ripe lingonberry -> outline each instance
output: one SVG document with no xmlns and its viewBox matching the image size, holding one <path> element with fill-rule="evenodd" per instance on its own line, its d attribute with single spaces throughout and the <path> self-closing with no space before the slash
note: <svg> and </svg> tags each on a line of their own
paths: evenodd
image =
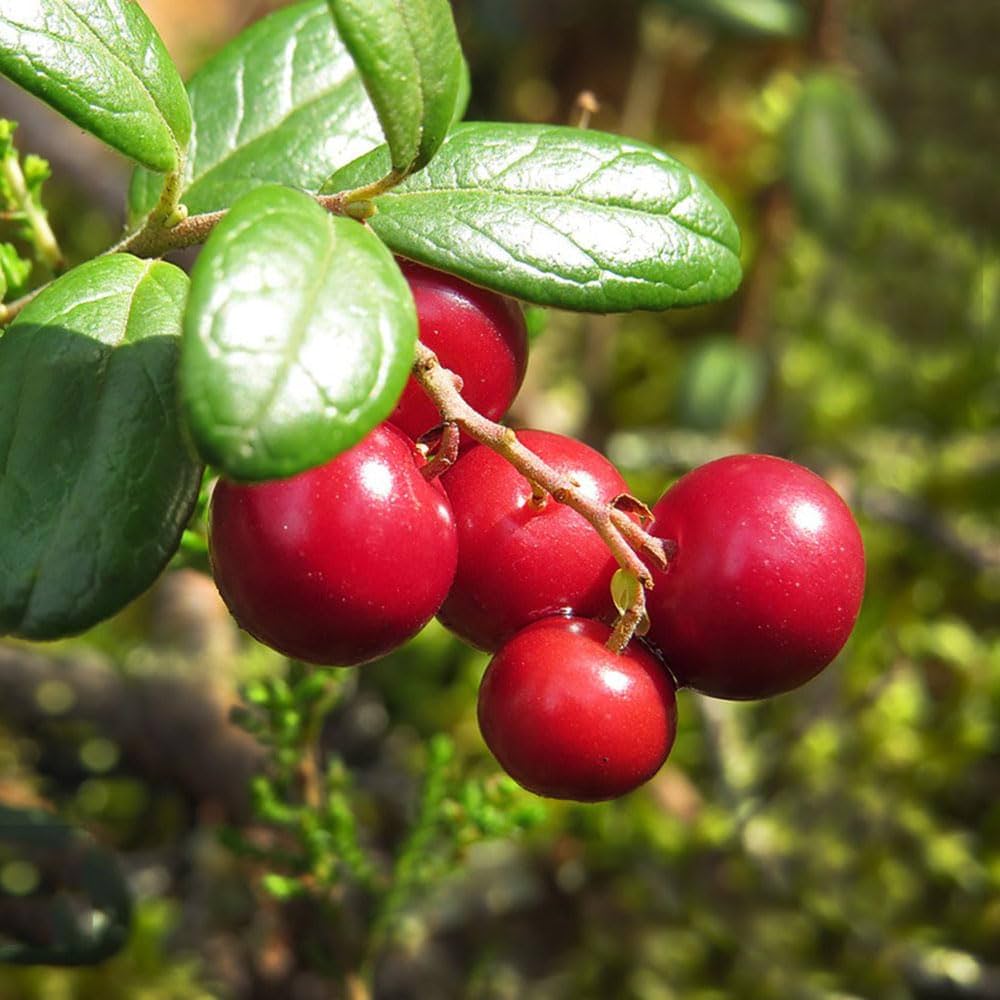
<svg viewBox="0 0 1000 1000">
<path fill-rule="evenodd" d="M 864 587 L 864 554 L 859 531 L 845 503 L 826 481 L 796 463 L 765 455 L 741 455 L 713 461 L 682 477 L 654 506 L 653 534 L 676 543 L 676 552 L 665 571 L 654 573 L 655 586 L 646 602 L 651 624 L 648 638 L 659 647 L 678 682 L 712 696 L 734 699 L 762 698 L 794 689 L 820 672 L 844 645 L 858 615 Z"/>
<path fill-rule="evenodd" d="M 517 393 L 524 377 L 527 357 L 527 337 L 524 317 L 520 306 L 513 300 L 470 284 L 455 276 L 401 259 L 400 266 L 410 286 L 417 310 L 420 340 L 437 355 L 440 363 L 462 378 L 462 397 L 479 413 L 491 420 L 499 420 L 506 412 Z M 411 378 L 390 418 L 391 422 L 416 440 L 442 422 L 440 415 L 421 387 Z M 471 441 L 463 437 L 467 446 Z"/>
<path fill-rule="evenodd" d="M 223 480 L 216 485 L 211 502 L 210 555 L 217 586 L 238 623 L 262 642 L 290 656 L 314 663 L 351 666 L 384 654 L 415 634 L 436 613 L 452 582 L 457 558 L 457 542 L 451 507 L 439 482 L 428 482 L 419 471 L 423 461 L 412 442 L 397 429 L 383 423 L 352 448 L 323 466 L 286 479 L 257 484 L 240 484 Z"/>
<path fill-rule="evenodd" d="M 580 618 L 550 617 L 534 623 L 513 636 L 490 661 L 479 691 L 478 718 L 484 740 L 503 768 L 524 788 L 543 796 L 593 802 L 623 795 L 649 779 L 663 764 L 673 744 L 676 728 L 674 685 L 661 661 L 651 652 L 635 641 L 619 655 L 606 647 L 611 629 L 604 624 Z"/>
<path fill-rule="evenodd" d="M 491 652 L 517 630 L 546 615 L 569 611 L 583 617 L 601 618 L 613 614 L 609 586 L 617 563 L 593 527 L 577 512 L 547 496 L 540 505 L 534 502 L 530 483 L 503 458 L 485 446 L 477 446 L 466 452 L 442 478 L 454 510 L 459 542 L 459 557 L 454 584 L 439 613 L 441 622 L 471 644 Z M 553 433 L 529 430 L 517 433 L 521 442 L 553 468 L 578 483 L 582 494 L 606 503 L 627 490 L 624 480 L 608 460 L 581 442 Z"/>
</svg>

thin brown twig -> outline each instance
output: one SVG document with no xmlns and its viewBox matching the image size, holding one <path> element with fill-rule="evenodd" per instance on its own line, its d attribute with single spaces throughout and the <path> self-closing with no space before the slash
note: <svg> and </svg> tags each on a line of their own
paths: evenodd
<svg viewBox="0 0 1000 1000">
<path fill-rule="evenodd" d="M 574 103 L 574 110 L 576 114 L 576 127 L 583 129 L 589 128 L 592 116 L 600 111 L 601 105 L 595 94 L 590 90 L 583 90 L 578 94 Z"/>
<path fill-rule="evenodd" d="M 442 426 L 438 444 L 430 461 L 422 467 L 421 472 L 428 481 L 436 479 L 454 464 L 458 456 L 460 440 L 458 427 L 453 423 L 446 423 Z"/>
<path fill-rule="evenodd" d="M 20 312 L 23 308 L 29 304 L 47 285 L 47 283 L 11 302 L 4 304 L 0 304 L 0 325 L 4 325 L 11 322 Z"/>
<path fill-rule="evenodd" d="M 617 620 L 607 643 L 608 647 L 617 653 L 621 653 L 626 648 L 638 629 L 646 615 L 645 600 L 645 590 L 640 586 L 636 591 L 636 597 L 632 604 L 622 612 Z"/>
</svg>

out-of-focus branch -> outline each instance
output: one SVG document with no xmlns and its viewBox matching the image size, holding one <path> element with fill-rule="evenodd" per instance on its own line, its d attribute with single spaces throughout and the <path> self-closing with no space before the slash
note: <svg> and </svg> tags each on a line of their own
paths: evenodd
<svg viewBox="0 0 1000 1000">
<path fill-rule="evenodd" d="M 125 677 L 101 661 L 47 657 L 21 648 L 0 646 L 0 718 L 13 729 L 33 737 L 55 720 L 69 719 L 92 724 L 95 730 L 118 746 L 123 762 L 149 780 L 170 784 L 198 802 L 218 804 L 235 823 L 249 816 L 248 786 L 251 777 L 263 765 L 263 749 L 248 735 L 228 721 L 228 705 L 201 684 L 173 677 Z M 65 711 L 46 710 L 45 691 L 59 690 Z"/>
<path fill-rule="evenodd" d="M 873 487 L 864 487 L 859 493 L 855 502 L 856 507 L 868 517 L 904 527 L 918 535 L 927 543 L 949 553 L 979 571 L 1000 568 L 1000 539 L 994 537 L 977 543 L 963 537 L 955 527 L 939 512 L 902 493 Z"/>
</svg>

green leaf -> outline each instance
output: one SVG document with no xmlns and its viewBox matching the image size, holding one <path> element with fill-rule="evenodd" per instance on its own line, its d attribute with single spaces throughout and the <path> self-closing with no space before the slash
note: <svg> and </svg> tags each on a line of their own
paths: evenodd
<svg viewBox="0 0 1000 1000">
<path fill-rule="evenodd" d="M 159 36 L 139 6 L 134 0 L 19 0 L 0 11 L 0 72 L 112 147 L 151 170 L 164 173 L 179 169 L 191 129 L 191 112 L 182 82 Z"/>
<path fill-rule="evenodd" d="M 314 192 L 331 172 L 384 141 L 377 118 L 351 58 L 336 32 L 325 0 L 308 0 L 277 12 L 255 23 L 215 55 L 192 79 L 188 87 L 194 118 L 190 155 L 184 169 L 181 199 L 192 214 L 224 209 L 249 190 L 266 183 L 279 183 Z M 134 223 L 156 205 L 163 179 L 144 171 L 135 172 L 129 195 L 129 217 Z"/>
<path fill-rule="evenodd" d="M 800 0 L 662 0 L 679 12 L 708 22 L 721 29 L 745 35 L 792 37 L 800 35 L 807 24 L 806 12 Z"/>
<path fill-rule="evenodd" d="M 404 175 L 427 164 L 440 146 L 451 123 L 463 84 L 464 63 L 449 0 L 328 0 L 335 23 L 358 68 L 381 123 L 390 151 L 393 170 Z"/>
<path fill-rule="evenodd" d="M 807 80 L 788 125 L 786 136 L 786 170 L 798 208 L 809 223 L 828 229 L 838 229 L 851 196 L 849 181 L 850 157 L 842 122 L 840 84 L 834 77 L 823 73 Z"/>
<path fill-rule="evenodd" d="M 714 301 L 730 295 L 740 283 L 739 233 L 726 207 L 701 179 L 669 155 L 642 142 L 599 132 L 544 125 L 464 123 L 454 127 L 431 164 L 375 200 L 378 211 L 368 222 L 395 252 L 501 292 L 542 305 L 597 312 L 660 309 Z M 333 175 L 323 189 L 332 192 L 358 186 L 384 174 L 388 154 L 383 146 Z"/>
<path fill-rule="evenodd" d="M 453 125 L 462 120 L 466 112 L 471 96 L 471 75 L 467 60 L 462 56 L 461 69 L 454 108 L 452 113 L 450 125 Z"/>
<path fill-rule="evenodd" d="M 177 267 L 121 254 L 94 259 L 59 278 L 26 307 L 0 341 L 0 631 L 34 639 L 53 638 L 83 630 L 120 609 L 153 582 L 175 550 L 198 493 L 200 469 L 183 439 L 175 398 L 180 326 L 188 280 Z"/>
<path fill-rule="evenodd" d="M 305 194 L 270 185 L 243 196 L 213 231 L 195 265 L 185 326 L 182 365 L 182 394 L 195 440 L 206 459 L 235 479 L 258 480 L 288 476 L 321 464 L 350 447 L 391 412 L 406 382 L 413 359 L 417 328 L 415 309 L 408 287 L 388 249 L 362 223 L 328 214 Z"/>
<path fill-rule="evenodd" d="M 849 80 L 835 73 L 820 71 L 807 77 L 788 124 L 785 140 L 786 170 L 798 208 L 807 222 L 831 233 L 840 229 L 851 216 L 848 207 L 886 162 L 891 152 L 891 139 L 883 121 L 864 93 Z"/>
</svg>

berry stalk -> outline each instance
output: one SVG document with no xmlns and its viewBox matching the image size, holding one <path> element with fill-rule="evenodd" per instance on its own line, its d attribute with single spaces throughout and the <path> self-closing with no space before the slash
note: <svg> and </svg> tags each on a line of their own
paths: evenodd
<svg viewBox="0 0 1000 1000">
<path fill-rule="evenodd" d="M 649 534 L 624 511 L 611 504 L 599 502 L 585 495 L 574 481 L 553 469 L 521 443 L 512 429 L 488 419 L 471 407 L 462 397 L 453 373 L 441 365 L 435 353 L 418 341 L 412 374 L 436 406 L 445 425 L 455 424 L 470 437 L 501 455 L 532 484 L 533 489 L 541 488 L 556 501 L 569 507 L 589 522 L 608 547 L 620 566 L 641 582 L 642 587 L 637 589 L 635 607 L 628 608 L 623 618 L 627 624 L 615 631 L 615 646 L 624 649 L 644 611 L 644 590 L 653 588 L 652 573 L 639 554 L 644 553 L 662 568 L 667 564 L 667 555 L 662 541 Z"/>
</svg>

